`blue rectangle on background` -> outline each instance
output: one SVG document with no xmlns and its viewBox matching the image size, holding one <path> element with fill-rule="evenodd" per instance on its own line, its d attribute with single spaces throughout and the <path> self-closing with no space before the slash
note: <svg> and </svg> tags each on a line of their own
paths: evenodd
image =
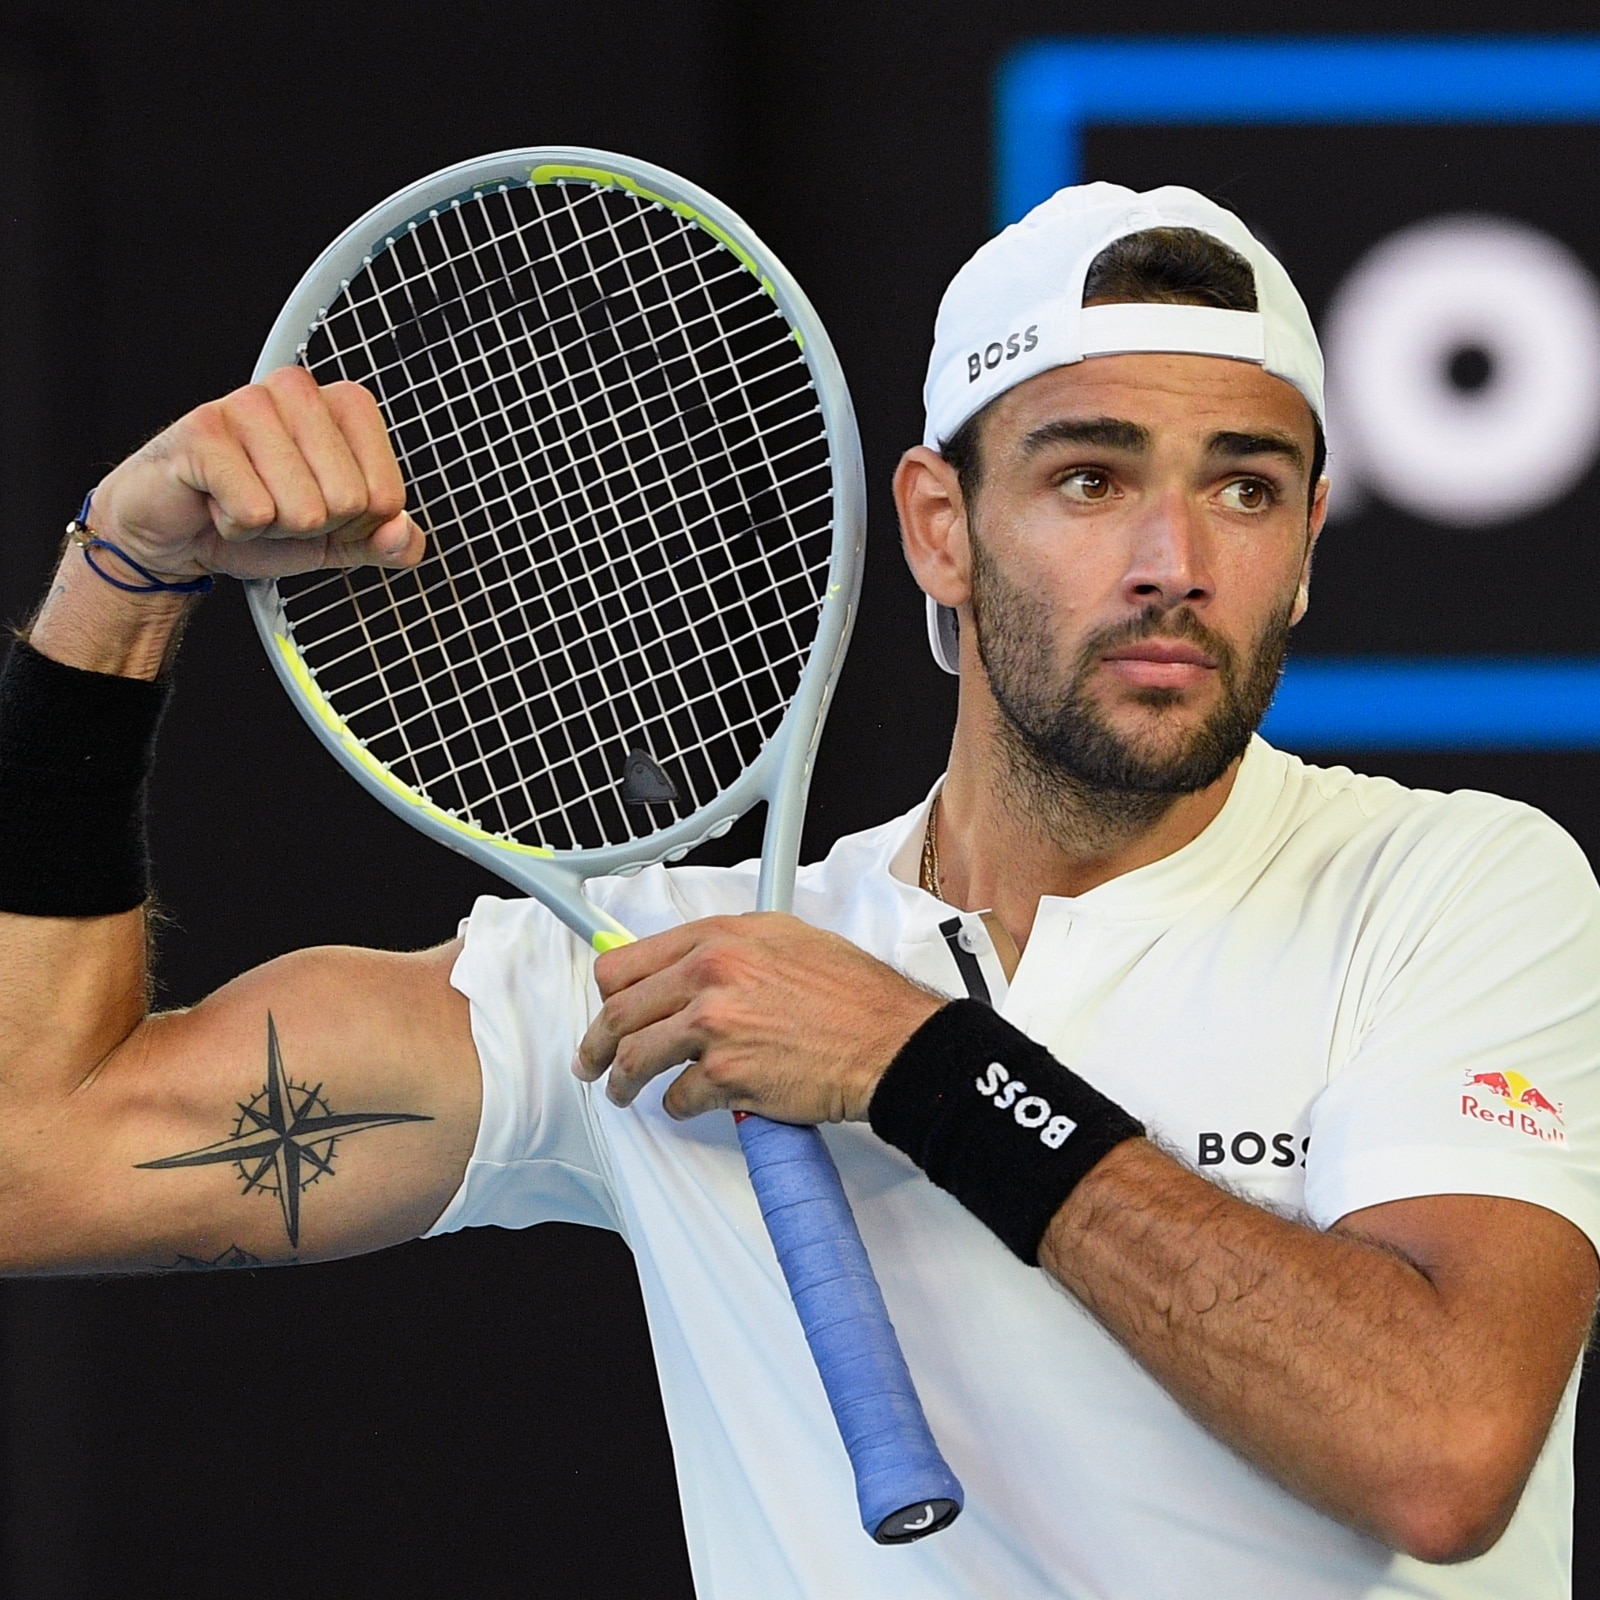
<svg viewBox="0 0 1600 1600">
<path fill-rule="evenodd" d="M 1262 732 L 1272 743 L 1291 749 L 1579 750 L 1600 748 L 1600 658 L 1301 658 L 1291 660 Z"/>
<path fill-rule="evenodd" d="M 1087 124 L 1469 122 L 1588 121 L 1600 118 L 1600 38 L 1557 39 L 1512 36 L 1463 39 L 1093 39 L 1039 42 L 1019 47 L 1002 62 L 996 87 L 998 223 L 1014 221 L 1061 186 L 1081 181 L 1081 129 Z"/>
</svg>

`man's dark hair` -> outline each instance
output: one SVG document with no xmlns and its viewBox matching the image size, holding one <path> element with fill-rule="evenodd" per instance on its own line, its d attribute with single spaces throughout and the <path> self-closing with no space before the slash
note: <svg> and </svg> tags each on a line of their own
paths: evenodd
<svg viewBox="0 0 1600 1600">
<path fill-rule="evenodd" d="M 1086 274 L 1083 296 L 1085 304 L 1095 301 L 1190 304 L 1250 312 L 1258 310 L 1254 272 L 1248 260 L 1212 234 L 1193 228 L 1154 228 L 1130 234 L 1112 242 L 1093 259 Z M 982 479 L 981 422 L 987 406 L 964 421 L 941 445 L 940 453 L 956 469 L 963 497 L 970 503 Z M 1313 416 L 1314 436 L 1310 481 L 1313 491 L 1326 462 L 1326 441 L 1320 420 Z"/>
</svg>

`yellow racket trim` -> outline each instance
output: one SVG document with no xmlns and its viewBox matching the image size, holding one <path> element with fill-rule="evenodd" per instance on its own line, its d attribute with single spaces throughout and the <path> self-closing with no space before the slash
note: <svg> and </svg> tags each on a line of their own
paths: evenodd
<svg viewBox="0 0 1600 1600">
<path fill-rule="evenodd" d="M 632 177 L 602 168 L 579 165 L 547 164 L 530 169 L 529 181 L 534 184 L 550 183 L 565 178 L 625 189 L 693 221 L 727 248 L 758 281 L 764 291 L 776 302 L 776 289 L 754 259 L 738 240 L 688 202 L 659 194 L 645 187 Z M 797 330 L 790 330 L 799 347 L 804 348 L 803 338 Z"/>
<path fill-rule="evenodd" d="M 337 740 L 341 749 L 374 780 L 409 806 L 425 813 L 444 827 L 465 837 L 492 843 L 497 849 L 526 856 L 550 859 L 555 853 L 547 847 L 523 844 L 492 833 L 447 812 L 393 775 L 357 738 L 321 692 L 293 641 L 280 633 L 273 634 L 285 668 L 304 701 Z"/>
</svg>

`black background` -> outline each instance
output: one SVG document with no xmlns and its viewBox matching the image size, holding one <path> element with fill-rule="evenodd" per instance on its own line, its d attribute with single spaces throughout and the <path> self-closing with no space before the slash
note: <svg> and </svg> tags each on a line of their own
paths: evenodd
<svg viewBox="0 0 1600 1600">
<path fill-rule="evenodd" d="M 1021 0 L 828 0 L 311 5 L 303 2 L 0 3 L 0 611 L 17 621 L 40 590 L 62 522 L 103 469 L 189 405 L 244 382 L 275 311 L 313 255 L 357 213 L 426 171 L 489 150 L 545 142 L 617 148 L 684 172 L 740 208 L 803 282 L 838 344 L 863 423 L 875 538 L 861 618 L 814 787 L 807 853 L 914 802 L 941 767 L 954 687 L 927 659 L 920 603 L 898 560 L 886 481 L 899 450 L 919 436 L 921 367 L 941 286 L 988 231 L 992 72 L 1004 49 L 1045 34 L 1385 32 L 1390 5 L 1125 4 L 1113 15 Z M 88 1596 L 688 1596 L 672 1471 L 636 1285 L 624 1248 L 611 1236 L 554 1225 L 515 1235 L 488 1230 L 304 1271 L 105 1283 L 10 1283 L 0 1297 L 0 1544 L 10 1600 Z M 493 880 L 417 836 L 359 793 L 316 746 L 272 680 L 236 593 L 218 592 L 191 629 L 155 791 L 160 893 L 173 918 L 159 969 L 164 999 L 185 1004 L 246 966 L 308 943 L 344 941 L 402 947 L 437 942 Z M 1586 251 L 1600 136 L 1588 130 L 1342 133 L 1121 129 L 1088 137 L 1090 176 L 1208 185 L 1268 229 L 1317 308 L 1361 249 L 1398 224 L 1441 209 L 1499 209 L 1549 227 Z M 1381 512 L 1340 525 L 1326 542 L 1306 649 L 1597 651 L 1593 482 L 1512 537 L 1436 533 Z M 1595 755 L 1446 755 L 1330 753 L 1429 786 L 1493 788 L 1543 805 L 1600 858 Z M 1594 23 L 1587 4 L 1453 5 L 1423 0 L 1404 16 L 1406 30 L 1570 30 Z M 1580 1417 L 1577 1594 L 1600 1592 L 1600 1417 Z M 745 826 L 718 858 L 751 848 Z"/>
</svg>

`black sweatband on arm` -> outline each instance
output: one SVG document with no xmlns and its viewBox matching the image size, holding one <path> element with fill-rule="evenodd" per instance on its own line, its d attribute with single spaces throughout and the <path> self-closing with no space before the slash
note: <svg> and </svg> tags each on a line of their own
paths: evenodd
<svg viewBox="0 0 1600 1600">
<path fill-rule="evenodd" d="M 81 670 L 56 662 L 20 640 L 13 643 L 0 674 L 0 911 L 38 916 L 89 917 L 129 911 L 150 895 L 144 800 L 157 728 L 168 698 L 169 684 Z"/>
<path fill-rule="evenodd" d="M 1028 1265 L 1037 1265 L 1037 1249 L 1053 1216 L 1079 1181 L 1115 1146 L 1145 1133 L 1143 1125 L 984 1004 L 958 999 L 934 1014 L 904 1045 L 879 1082 L 867 1111 L 875 1133 L 910 1156 L 932 1181 L 955 1196 Z"/>
</svg>

